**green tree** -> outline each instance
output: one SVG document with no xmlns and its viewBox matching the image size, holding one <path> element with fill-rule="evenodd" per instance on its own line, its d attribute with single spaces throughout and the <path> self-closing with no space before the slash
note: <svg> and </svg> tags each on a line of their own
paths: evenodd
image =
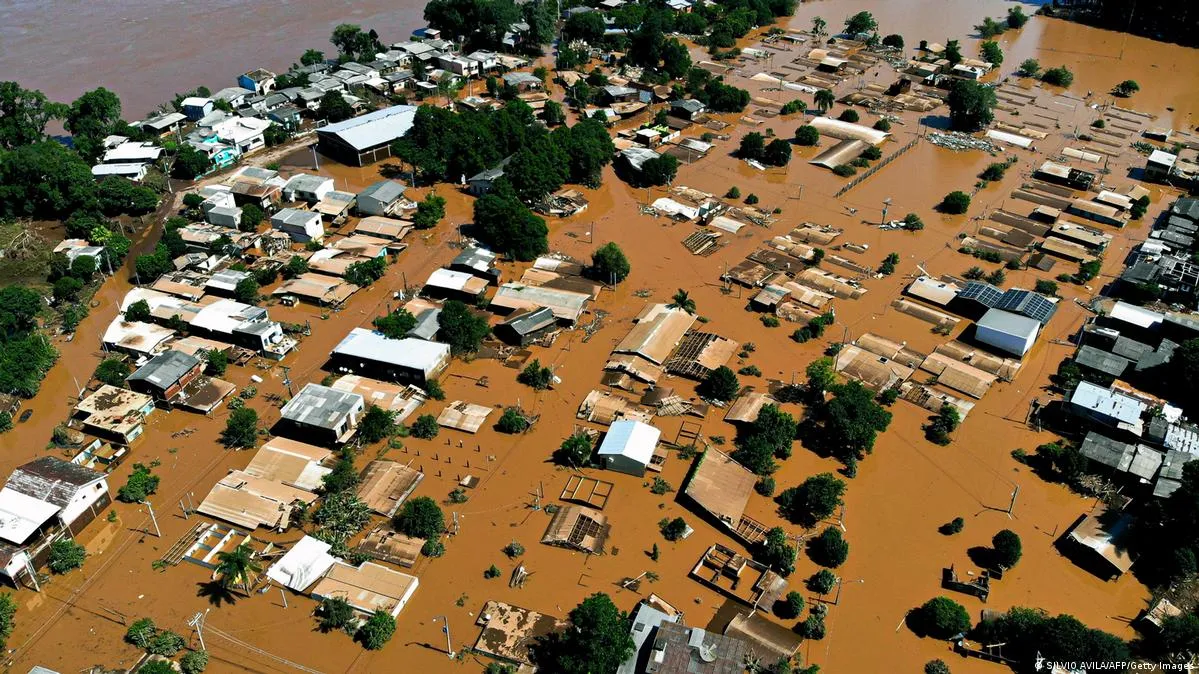
<svg viewBox="0 0 1199 674">
<path fill-rule="evenodd" d="M 185 180 L 193 180 L 208 173 L 212 167 L 211 157 L 188 143 L 182 143 L 179 148 L 171 168 L 172 175 L 177 178 Z"/>
<path fill-rule="evenodd" d="M 642 165 L 640 178 L 642 186 L 661 186 L 669 184 L 674 180 L 678 169 L 678 160 L 672 155 L 660 155 L 645 161 Z"/>
<path fill-rule="evenodd" d="M 425 414 L 418 417 L 411 427 L 410 432 L 412 436 L 421 439 L 431 439 L 437 436 L 439 432 L 439 425 L 435 417 L 429 414 Z"/>
<path fill-rule="evenodd" d="M 835 102 L 835 94 L 829 89 L 819 89 L 814 95 L 814 101 L 818 110 L 823 114 L 832 108 Z"/>
<path fill-rule="evenodd" d="M 999 35 L 1006 31 L 1006 25 L 1000 23 L 989 17 L 984 17 L 982 24 L 973 26 L 985 40 Z"/>
<path fill-rule="evenodd" d="M 438 339 L 450 345 L 452 353 L 459 355 L 477 351 L 482 341 L 490 332 L 486 318 L 475 313 L 465 304 L 456 300 L 449 300 L 444 303 L 442 310 L 438 316 Z"/>
<path fill-rule="evenodd" d="M 351 631 L 354 623 L 355 613 L 353 607 L 344 599 L 340 597 L 327 597 L 322 600 L 317 609 L 318 621 L 318 627 L 321 631 L 326 633 L 338 630 Z"/>
<path fill-rule="evenodd" d="M 405 502 L 401 509 L 394 517 L 393 524 L 396 530 L 408 536 L 425 539 L 434 539 L 440 536 L 445 530 L 445 520 L 443 512 L 434 500 L 428 497 L 415 497 Z"/>
<path fill-rule="evenodd" d="M 994 117 L 993 110 L 997 103 L 997 99 L 993 89 L 974 81 L 960 80 L 954 84 L 947 99 L 950 110 L 950 117 L 953 128 L 968 132 L 977 130 L 991 123 Z"/>
<path fill-rule="evenodd" d="M 369 444 L 378 442 L 392 435 L 396 432 L 397 425 L 395 419 L 395 413 L 372 404 L 367 409 L 359 425 L 359 433 L 362 440 Z"/>
<path fill-rule="evenodd" d="M 248 543 L 241 543 L 231 551 L 218 553 L 216 559 L 217 563 L 214 570 L 220 584 L 227 589 L 239 586 L 248 594 L 250 590 L 250 584 L 256 574 L 262 571 L 262 566 L 255 561 L 255 553 Z"/>
<path fill-rule="evenodd" d="M 601 672 L 615 672 L 621 663 L 634 653 L 635 645 L 629 631 L 628 615 L 620 611 L 606 594 L 596 593 L 587 598 L 569 613 L 569 621 L 572 628 L 559 632 L 553 632 L 542 640 L 535 652 L 536 661 L 540 668 L 562 674 L 597 674 Z"/>
<path fill-rule="evenodd" d="M 553 456 L 555 462 L 575 468 L 585 467 L 589 464 L 592 451 L 592 443 L 590 437 L 584 433 L 575 433 L 564 440 Z"/>
<path fill-rule="evenodd" d="M 902 51 L 904 47 L 904 40 L 902 36 L 898 34 L 889 34 L 881 39 L 881 44 L 885 46 L 900 50 Z"/>
<path fill-rule="evenodd" d="M 1112 91 L 1118 96 L 1124 97 L 1128 97 L 1140 90 L 1139 84 L 1134 80 L 1129 79 L 1121 82 L 1114 87 Z"/>
<path fill-rule="evenodd" d="M 187 652 L 180 660 L 180 667 L 183 674 L 200 674 L 205 671 L 209 661 L 208 651 L 200 650 Z"/>
<path fill-rule="evenodd" d="M 958 40 L 948 40 L 945 47 L 944 56 L 951 66 L 960 63 L 963 59 L 960 44 Z"/>
<path fill-rule="evenodd" d="M 433 227 L 444 218 L 446 202 L 445 198 L 433 193 L 429 193 L 422 201 L 417 204 L 417 210 L 413 217 L 413 223 L 417 229 L 429 229 Z"/>
<path fill-rule="evenodd" d="M 857 123 L 860 119 L 859 114 L 854 110 L 850 108 L 845 108 L 838 117 L 839 120 L 851 123 Z"/>
<path fill-rule="evenodd" d="M 243 407 L 231 412 L 227 420 L 226 426 L 221 436 L 222 441 L 226 447 L 237 448 L 250 448 L 256 444 L 258 428 L 258 416 L 256 411 L 249 407 Z"/>
<path fill-rule="evenodd" d="M 16 82 L 3 80 L 0 84 L 0 148 L 11 150 L 19 147 L 36 143 L 45 140 L 45 128 L 50 121 L 64 117 L 67 112 L 66 106 L 48 100 L 44 93 L 38 90 L 26 90 Z"/>
<path fill-rule="evenodd" d="M 83 93 L 71 105 L 66 114 L 64 126 L 72 135 L 74 147 L 85 159 L 96 160 L 103 151 L 103 139 L 114 131 L 121 122 L 121 101 L 116 94 L 102 87 Z"/>
<path fill-rule="evenodd" d="M 705 398 L 727 402 L 733 400 L 740 392 L 741 387 L 736 375 L 731 368 L 723 365 L 710 371 L 707 377 L 697 388 L 697 392 Z"/>
<path fill-rule="evenodd" d="M 310 48 L 303 53 L 300 59 L 301 65 L 306 66 L 318 65 L 325 61 L 325 55 L 322 51 Z"/>
<path fill-rule="evenodd" d="M 206 352 L 205 357 L 207 361 L 207 371 L 214 376 L 220 377 L 224 375 L 229 362 L 227 352 L 213 349 Z"/>
<path fill-rule="evenodd" d="M 782 139 L 776 138 L 765 147 L 762 158 L 763 163 L 773 166 L 785 166 L 789 163 L 792 153 L 790 143 Z"/>
<path fill-rule="evenodd" d="M 968 613 L 964 607 L 951 599 L 944 597 L 937 597 L 929 600 L 915 610 L 911 616 L 912 624 L 922 633 L 935 638 L 947 639 L 970 629 L 971 623 Z"/>
<path fill-rule="evenodd" d="M 805 603 L 802 594 L 795 591 L 790 591 L 783 599 L 776 601 L 773 610 L 778 617 L 787 620 L 797 618 L 802 611 Z"/>
<path fill-rule="evenodd" d="M 258 304 L 260 287 L 257 280 L 252 276 L 241 279 L 235 286 L 234 293 L 234 298 L 239 301 L 248 304 Z"/>
<path fill-rule="evenodd" d="M 1030 58 L 1022 61 L 1017 72 L 1026 77 L 1037 77 L 1041 71 L 1041 67 L 1038 61 L 1035 59 Z"/>
<path fill-rule="evenodd" d="M 849 550 L 849 544 L 844 540 L 840 528 L 831 526 L 826 528 L 816 537 L 809 539 L 807 546 L 807 555 L 818 565 L 835 568 L 844 563 L 848 556 Z"/>
<path fill-rule="evenodd" d="M 659 528 L 662 535 L 667 541 L 673 542 L 681 539 L 686 532 L 688 526 L 684 519 L 680 517 L 674 518 L 664 518 L 659 521 Z"/>
<path fill-rule="evenodd" d="M 242 210 L 238 225 L 239 230 L 245 232 L 256 232 L 265 218 L 265 212 L 258 206 L 254 204 L 247 204 L 242 207 Z"/>
<path fill-rule="evenodd" d="M 690 70 L 692 62 L 689 52 L 686 46 L 676 39 L 669 39 L 665 43 L 662 50 L 662 69 L 673 79 L 681 79 Z"/>
<path fill-rule="evenodd" d="M 283 267 L 282 272 L 285 278 L 294 278 L 309 272 L 309 267 L 306 260 L 302 257 L 298 255 L 292 255 L 287 264 Z"/>
<path fill-rule="evenodd" d="M 814 126 L 805 124 L 798 127 L 795 133 L 795 143 L 802 146 L 814 146 L 818 144 L 820 136 L 819 132 Z"/>
<path fill-rule="evenodd" d="M 831 473 L 823 473 L 808 478 L 797 487 L 793 487 L 784 491 L 776 498 L 781 514 L 791 522 L 810 528 L 814 526 L 820 521 L 832 515 L 841 503 L 846 484 Z"/>
<path fill-rule="evenodd" d="M 117 499 L 127 503 L 141 503 L 149 496 L 156 492 L 160 481 L 160 477 L 152 474 L 151 469 L 143 464 L 135 463 L 132 471 L 124 485 L 118 489 Z"/>
<path fill-rule="evenodd" d="M 400 308 L 393 312 L 373 319 L 373 325 L 375 329 L 386 337 L 393 339 L 400 339 L 406 336 L 416 325 L 417 321 L 416 317 L 404 308 Z"/>
<path fill-rule="evenodd" d="M 387 266 L 387 260 L 384 256 L 352 263 L 347 267 L 344 277 L 346 281 L 360 287 L 368 287 L 385 275 Z"/>
<path fill-rule="evenodd" d="M 97 367 L 93 376 L 102 383 L 119 387 L 123 386 L 125 381 L 131 373 L 131 367 L 124 361 L 117 358 L 105 358 Z"/>
<path fill-rule="evenodd" d="M 1072 72 L 1064 66 L 1060 66 L 1047 69 L 1041 74 L 1041 80 L 1048 84 L 1061 87 L 1068 87 L 1072 84 L 1074 76 Z"/>
<path fill-rule="evenodd" d="M 984 60 L 991 63 L 997 67 L 1003 63 L 1004 57 L 1002 50 L 997 42 L 993 41 L 983 41 L 980 46 Z"/>
<path fill-rule="evenodd" d="M 819 410 L 815 410 L 811 419 L 819 425 L 820 433 L 817 437 L 810 437 L 809 441 L 825 448 L 833 455 L 848 463 L 850 459 L 856 460 L 872 451 L 877 433 L 885 431 L 891 420 L 892 415 L 877 403 L 872 392 L 855 381 L 844 384 L 832 386 L 833 398 Z"/>
<path fill-rule="evenodd" d="M 522 384 L 529 386 L 537 390 L 543 390 L 551 387 L 553 376 L 553 371 L 548 367 L 542 366 L 538 359 L 534 359 L 517 375 L 517 381 Z"/>
<path fill-rule="evenodd" d="M 331 90 L 324 93 L 319 101 L 319 113 L 328 123 L 336 123 L 349 119 L 354 116 L 354 111 L 352 106 L 345 99 L 339 91 L 335 90 Z"/>
<path fill-rule="evenodd" d="M 970 197 L 967 193 L 960 191 L 954 191 L 947 194 L 939 205 L 939 209 L 943 212 L 950 214 L 964 214 L 968 209 L 971 201 Z"/>
<path fill-rule="evenodd" d="M 169 630 L 160 630 L 153 637 L 146 648 L 147 653 L 169 658 L 174 656 L 186 646 L 186 641 L 179 635 Z M 138 671 L 144 671 L 144 667 Z M 167 667 L 168 671 L 174 671 Z"/>
<path fill-rule="evenodd" d="M 826 594 L 832 590 L 837 581 L 837 577 L 829 569 L 821 569 L 805 582 L 808 589 L 818 594 Z"/>
<path fill-rule="evenodd" d="M 794 564 L 797 554 L 795 547 L 791 545 L 785 531 L 780 527 L 775 527 L 767 531 L 766 535 L 762 542 L 753 550 L 755 559 L 760 562 L 769 566 L 784 576 L 790 575 L 794 570 Z"/>
<path fill-rule="evenodd" d="M 619 246 L 613 242 L 609 242 L 597 249 L 592 256 L 592 266 L 590 270 L 592 276 L 599 280 L 614 284 L 621 282 L 628 276 L 631 270 L 631 266 L 627 258 Z"/>
<path fill-rule="evenodd" d="M 1193 613 L 1187 613 L 1182 615 L 1166 617 L 1162 622 L 1160 631 L 1146 639 L 1148 650 L 1153 656 L 1168 662 L 1183 664 L 1191 661 L 1199 652 L 1199 618 Z"/>
<path fill-rule="evenodd" d="M 96 209 L 96 183 L 89 166 L 81 157 L 58 142 L 42 141 L 0 153 L 0 215 L 52 219 L 64 218 L 78 209 Z"/>
<path fill-rule="evenodd" d="M 342 492 L 352 489 L 359 484 L 359 476 L 351 458 L 343 455 L 334 465 L 330 472 L 322 476 L 322 490 L 328 494 Z"/>
<path fill-rule="evenodd" d="M 50 547 L 50 551 L 47 563 L 48 568 L 55 574 L 64 574 L 83 566 L 87 556 L 86 548 L 69 538 L 63 538 L 53 542 Z"/>
<path fill-rule="evenodd" d="M 151 618 L 141 618 L 129 625 L 124 636 L 124 641 L 141 649 L 146 649 L 157 632 L 157 627 Z"/>
<path fill-rule="evenodd" d="M 744 135 L 741 139 L 738 151 L 738 156 L 743 159 L 759 160 L 763 157 L 765 149 L 765 143 L 762 134 L 757 132 L 751 132 Z"/>
<path fill-rule="evenodd" d="M 395 633 L 396 627 L 395 619 L 386 611 L 379 609 L 372 613 L 365 623 L 361 624 L 355 636 L 367 650 L 381 650 Z"/>
<path fill-rule="evenodd" d="M 534 214 L 512 194 L 498 194 L 494 190 L 476 201 L 474 205 L 474 220 L 479 230 L 479 238 L 494 250 L 517 260 L 529 261 L 548 251 L 548 230 L 544 219 Z"/>
<path fill-rule="evenodd" d="M 852 36 L 864 33 L 869 33 L 877 31 L 878 27 L 877 22 L 871 13 L 867 11 L 861 11 L 845 19 L 845 33 Z"/>
<path fill-rule="evenodd" d="M 78 278 L 67 276 L 59 279 L 53 283 L 52 293 L 57 303 L 67 303 L 76 300 L 83 287 L 83 284 Z"/>
<path fill-rule="evenodd" d="M 1019 561 L 1022 555 L 1022 545 L 1020 537 L 1014 532 L 1005 529 L 996 533 L 992 539 L 992 547 L 995 563 L 1004 569 L 1010 569 Z"/>
<path fill-rule="evenodd" d="M 951 441 L 951 435 L 957 428 L 961 421 L 960 413 L 954 405 L 944 403 L 941 408 L 923 428 L 927 440 L 939 445 L 948 445 Z"/>
<path fill-rule="evenodd" d="M 1029 18 L 1023 11 L 1022 7 L 1018 5 L 1009 8 L 1006 19 L 1009 28 L 1016 29 L 1023 27 Z"/>
<path fill-rule="evenodd" d="M 530 424 L 528 420 L 519 408 L 513 407 L 507 407 L 495 425 L 495 429 L 500 432 L 510 434 L 516 434 L 524 432 L 528 428 Z"/>
<path fill-rule="evenodd" d="M 668 306 L 675 308 L 681 309 L 689 314 L 695 314 L 696 310 L 696 302 L 690 297 L 688 292 L 679 288 L 672 298 L 672 302 Z"/>
</svg>

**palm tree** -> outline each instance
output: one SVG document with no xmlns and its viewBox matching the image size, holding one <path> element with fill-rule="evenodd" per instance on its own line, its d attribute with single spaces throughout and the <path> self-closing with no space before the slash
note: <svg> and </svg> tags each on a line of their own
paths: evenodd
<svg viewBox="0 0 1199 674">
<path fill-rule="evenodd" d="M 814 35 L 818 37 L 824 35 L 827 22 L 821 17 L 817 16 L 812 19 L 812 31 Z"/>
<path fill-rule="evenodd" d="M 820 89 L 815 93 L 814 98 L 815 104 L 822 113 L 826 112 L 833 107 L 835 101 L 835 97 L 833 93 L 830 89 Z"/>
<path fill-rule="evenodd" d="M 673 297 L 671 307 L 679 308 L 690 314 L 694 314 L 696 310 L 696 305 L 694 300 L 690 298 L 688 292 L 680 288 Z"/>
<path fill-rule="evenodd" d="M 217 555 L 217 563 L 214 572 L 223 587 L 230 588 L 239 584 L 245 592 L 249 593 L 250 576 L 261 571 L 262 567 L 254 561 L 254 553 L 248 544 L 242 543 L 230 552 L 222 552 Z"/>
</svg>

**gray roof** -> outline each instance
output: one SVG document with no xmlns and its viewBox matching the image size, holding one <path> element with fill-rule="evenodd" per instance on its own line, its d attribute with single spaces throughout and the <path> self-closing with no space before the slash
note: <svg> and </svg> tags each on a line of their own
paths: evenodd
<svg viewBox="0 0 1199 674">
<path fill-rule="evenodd" d="M 79 489 L 104 478 L 104 475 L 85 467 L 51 456 L 44 456 L 18 467 L 9 478 L 5 487 L 45 502 L 64 507 L 71 503 Z"/>
<path fill-rule="evenodd" d="M 998 332 L 1023 338 L 1037 334 L 1040 328 L 1040 323 L 1032 318 L 993 308 L 987 311 L 977 322 L 978 327 L 991 329 Z"/>
<path fill-rule="evenodd" d="M 436 307 L 421 311 L 416 317 L 416 323 L 412 329 L 408 332 L 407 336 L 432 342 L 435 338 L 440 328 L 438 317 L 442 311 L 440 307 Z"/>
<path fill-rule="evenodd" d="M 671 616 L 645 603 L 639 603 L 632 617 L 632 624 L 630 631 L 635 647 L 633 653 L 616 669 L 616 674 L 638 674 L 637 665 L 641 658 L 644 645 L 648 641 L 652 645 L 650 637 L 654 635 L 662 623 L 678 623 L 681 616 Z"/>
<path fill-rule="evenodd" d="M 412 127 L 417 107 L 408 105 L 396 105 L 341 122 L 325 126 L 318 130 L 318 134 L 336 137 L 357 150 L 362 150 L 392 142 L 401 137 Z"/>
<path fill-rule="evenodd" d="M 366 197 L 372 198 L 384 203 L 390 203 L 395 201 L 403 196 L 406 186 L 401 182 L 389 180 L 382 180 L 371 185 L 365 189 L 359 194 L 359 198 Z"/>
<path fill-rule="evenodd" d="M 384 363 L 419 370 L 429 376 L 448 357 L 450 347 L 445 344 L 418 339 L 390 339 L 377 332 L 361 328 L 355 328 L 334 348 L 332 353 L 340 356 Z"/>
<path fill-rule="evenodd" d="M 1119 356 L 1135 361 L 1139 360 L 1144 355 L 1153 351 L 1153 347 L 1147 344 L 1120 335 L 1116 339 L 1110 351 Z"/>
<path fill-rule="evenodd" d="M 526 335 L 556 324 L 556 318 L 551 310 L 545 307 L 540 307 L 532 311 L 513 316 L 500 324 L 510 328 L 520 335 Z"/>
<path fill-rule="evenodd" d="M 1070 404 L 1089 410 L 1097 414 L 1135 427 L 1141 425 L 1141 416 L 1146 408 L 1145 403 L 1126 395 L 1106 389 L 1086 381 L 1082 381 L 1077 386 L 1070 398 Z"/>
<path fill-rule="evenodd" d="M 1136 369 L 1139 372 L 1169 363 L 1172 360 L 1175 350 L 1180 345 L 1170 340 L 1164 339 L 1155 351 L 1142 354 L 1137 360 Z"/>
<path fill-rule="evenodd" d="M 165 390 L 176 383 L 187 373 L 200 364 L 200 360 L 194 356 L 175 350 L 169 350 L 152 358 L 144 365 L 128 377 L 128 381 L 144 381 L 159 389 Z"/>
<path fill-rule="evenodd" d="M 465 267 L 486 274 L 491 270 L 497 258 L 496 254 L 488 249 L 476 246 L 470 246 L 452 260 L 452 264 L 456 266 Z"/>
<path fill-rule="evenodd" d="M 281 410 L 282 417 L 293 422 L 334 430 L 354 409 L 364 406 L 364 398 L 359 394 L 342 391 L 316 384 L 309 383 L 291 400 Z"/>
<path fill-rule="evenodd" d="M 314 192 L 328 183 L 332 183 L 332 179 L 324 176 L 316 176 L 309 174 L 300 174 L 291 178 L 284 187 L 289 191 L 297 191 Z"/>
<path fill-rule="evenodd" d="M 606 85 L 601 89 L 610 96 L 614 98 L 624 95 L 636 94 L 638 90 L 629 87 L 614 85 Z"/>
<path fill-rule="evenodd" d="M 291 208 L 285 208 L 276 213 L 272 218 L 272 221 L 289 225 L 300 226 L 305 225 L 316 217 L 319 218 L 319 213 L 313 211 Z"/>
<path fill-rule="evenodd" d="M 485 181 L 492 181 L 496 180 L 504 175 L 504 169 L 512 159 L 514 155 L 511 155 L 500 161 L 496 166 L 484 170 L 470 178 L 468 182 Z"/>
<path fill-rule="evenodd" d="M 1091 430 L 1086 436 L 1080 448 L 1080 453 L 1088 459 L 1120 471 L 1125 471 L 1131 462 L 1134 451 L 1134 445 L 1114 440 Z"/>
<path fill-rule="evenodd" d="M 1075 362 L 1080 365 L 1114 377 L 1121 377 L 1132 363 L 1129 359 L 1104 351 L 1088 345 L 1084 345 L 1078 351 L 1075 357 Z"/>
<path fill-rule="evenodd" d="M 704 102 L 694 99 L 681 99 L 670 102 L 671 107 L 681 108 L 693 114 L 702 111 L 705 107 Z"/>
<path fill-rule="evenodd" d="M 254 92 L 239 86 L 223 88 L 212 95 L 212 99 L 217 100 L 223 100 L 230 101 L 235 98 L 248 96 L 253 94 Z"/>
<path fill-rule="evenodd" d="M 1174 204 L 1171 209 L 1171 213 L 1184 217 L 1192 221 L 1199 222 L 1199 199 L 1193 198 L 1180 198 Z"/>
<path fill-rule="evenodd" d="M 527 72 L 516 71 L 503 74 L 503 79 L 506 84 L 513 86 L 524 84 L 532 84 L 541 85 L 542 81 L 537 77 Z"/>
<path fill-rule="evenodd" d="M 1185 464 L 1198 457 L 1194 454 L 1173 450 L 1169 450 L 1162 462 L 1153 492 L 1154 496 L 1161 498 L 1168 497 L 1181 486 L 1182 469 Z"/>
</svg>

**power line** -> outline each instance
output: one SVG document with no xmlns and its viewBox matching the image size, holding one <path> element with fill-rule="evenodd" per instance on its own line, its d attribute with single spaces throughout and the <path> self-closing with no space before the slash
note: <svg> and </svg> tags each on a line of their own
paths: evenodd
<svg viewBox="0 0 1199 674">
<path fill-rule="evenodd" d="M 241 648 L 298 670 L 312 674 L 323 674 L 322 672 L 297 663 L 264 650 L 254 645 L 237 638 L 215 627 L 208 625 L 207 629 L 210 635 L 222 638 Z"/>
</svg>

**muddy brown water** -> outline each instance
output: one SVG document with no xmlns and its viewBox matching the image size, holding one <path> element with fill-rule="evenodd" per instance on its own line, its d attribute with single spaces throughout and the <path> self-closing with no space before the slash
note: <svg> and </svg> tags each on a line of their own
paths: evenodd
<svg viewBox="0 0 1199 674">
<path fill-rule="evenodd" d="M 747 360 L 764 372 L 742 382 L 763 388 L 767 380 L 797 377 L 828 341 L 875 331 L 927 352 L 947 338 L 931 334 L 928 324 L 888 308 L 918 263 L 934 274 L 959 273 L 977 262 L 956 252 L 956 237 L 979 226 L 972 218 L 1007 203 L 1007 195 L 1036 165 L 1068 143 L 1059 132 L 1020 159 L 1005 179 L 978 193 L 968 216 L 941 216 L 931 208 L 948 190 L 972 188 L 977 172 L 996 159 L 980 152 L 956 153 L 923 143 L 837 201 L 832 196 L 844 181 L 805 163 L 819 148 L 798 149 L 790 167 L 761 173 L 727 155 L 748 127 L 728 115 L 731 137 L 700 162 L 682 168 L 675 182 L 722 195 L 732 185 L 783 212 L 771 230 L 748 226 L 713 257 L 693 257 L 679 244 L 695 227 L 640 215 L 636 207 L 665 192 L 629 189 L 608 170 L 586 213 L 550 223 L 552 248 L 585 260 L 596 246 L 611 239 L 623 245 L 634 267 L 630 278 L 596 304 L 611 315 L 591 341 L 568 332 L 550 349 L 533 349 L 564 381 L 556 390 L 538 393 L 514 383 L 515 372 L 492 361 L 455 362 L 443 384 L 449 399 L 498 406 L 519 402 L 542 418 L 528 434 L 511 438 L 485 427 L 476 437 L 449 431 L 430 441 L 410 439 L 386 456 L 421 464 L 427 476 L 417 493 L 443 499 L 462 474 L 481 477 L 468 502 L 454 507 L 462 526 L 443 558 L 419 563 L 420 587 L 401 615 L 395 639 L 381 652 L 365 652 L 344 635 L 315 632 L 312 600 L 289 593 L 285 609 L 278 591 L 215 606 L 198 592 L 208 572 L 187 563 L 160 572 L 151 566 L 190 526 L 176 503 L 187 495 L 197 503 L 225 470 L 245 466 L 251 454 L 222 450 L 216 440 L 228 410 L 220 409 L 210 419 L 181 412 L 157 413 L 112 481 L 114 492 L 134 462 L 161 461 L 162 485 L 154 500 L 163 537 L 148 536 L 148 516 L 137 506 L 117 504 L 118 522 L 97 521 L 82 537 L 93 553 L 83 570 L 49 581 L 42 594 L 20 589 L 16 630 L 8 643 L 17 670 L 39 664 L 66 672 L 97 664 L 129 666 L 139 654 L 121 642 L 122 621 L 150 615 L 159 625 L 188 635 L 187 618 L 208 608 L 210 671 L 292 672 L 283 658 L 317 671 L 479 671 L 478 661 L 450 663 L 436 616 L 448 615 L 455 651 L 476 640 L 474 620 L 484 600 L 498 599 L 562 617 L 590 592 L 605 591 L 625 610 L 652 591 L 686 611 L 688 624 L 706 625 L 724 601 L 686 576 L 704 549 L 715 542 L 739 547 L 729 536 L 682 508 L 673 495 L 653 496 L 640 478 L 589 470 L 617 485 L 606 511 L 613 525 L 609 554 L 591 557 L 539 544 L 548 516 L 529 507 L 539 486 L 553 503 L 569 473 L 548 464 L 549 454 L 574 428 L 576 407 L 597 382 L 606 357 L 646 301 L 667 301 L 678 287 L 689 289 L 711 331 L 757 346 Z M 1146 604 L 1147 590 L 1130 577 L 1105 584 L 1058 555 L 1050 543 L 1092 502 L 1043 482 L 1010 458 L 1012 448 L 1030 449 L 1052 437 L 1023 426 L 1031 400 L 1049 398 L 1043 387 L 1070 347 L 1055 343 L 1077 330 L 1087 315 L 1070 300 L 1090 293 L 1067 287 L 1059 310 L 1013 382 L 998 384 L 979 402 L 947 448 L 923 440 L 924 411 L 901 401 L 892 408 L 895 419 L 849 485 L 844 526 L 851 549 L 840 603 L 829 613 L 827 639 L 803 644 L 802 655 L 829 672 L 916 671 L 927 659 L 950 656 L 944 643 L 916 637 L 900 624 L 906 611 L 939 593 L 940 568 L 975 569 L 965 551 L 1009 527 L 1024 538 L 1025 558 L 997 585 L 986 608 L 1026 605 L 1074 614 L 1089 625 L 1131 638 L 1128 622 Z M 795 325 L 769 329 L 743 309 L 749 291 L 721 292 L 718 275 L 764 240 L 807 220 L 846 228 L 841 241 L 869 244 L 869 252 L 844 256 L 875 266 L 892 250 L 902 257 L 895 276 L 867 280 L 863 299 L 836 301 L 838 321 L 822 341 L 797 345 L 787 337 Z M 1182 121 L 1199 108 L 1194 86 L 1179 86 L 1170 73 L 1194 71 L 1196 51 L 1036 18 L 1022 31 L 1004 37 L 1012 42 L 1005 73 L 1029 55 L 1075 69 L 1077 96 L 1132 76 L 1144 90 L 1125 105 Z M 410 236 L 410 247 L 384 279 L 325 320 L 312 307 L 271 307 L 277 320 L 312 321 L 313 333 L 285 362 L 296 385 L 322 379 L 325 356 L 347 331 L 381 313 L 405 280 L 415 284 L 454 255 L 455 226 L 470 221 L 471 200 L 449 185 L 437 187 L 450 200 L 446 222 L 431 232 Z M 98 340 L 129 284 L 118 278 L 105 284 L 92 311 L 33 401 L 34 418 L 0 438 L 2 473 L 38 454 L 100 358 Z M 802 27 L 817 13 L 833 22 L 859 8 L 874 10 L 885 32 L 901 32 L 914 44 L 934 15 L 942 33 L 964 37 L 984 12 L 999 16 L 1009 3 L 855 2 L 804 3 L 792 24 Z M 263 396 L 284 393 L 280 369 L 231 368 L 228 379 L 245 386 L 253 373 L 265 377 L 253 405 L 270 423 L 279 417 Z M 798 447 L 775 476 L 781 489 L 838 466 Z M 917 211 L 928 225 L 921 233 L 885 232 L 873 227 L 888 197 L 893 218 Z M 352 168 L 322 160 L 320 171 L 353 190 L 375 181 L 378 167 Z M 525 545 L 524 563 L 532 574 L 524 589 L 509 589 L 503 579 L 515 565 L 500 550 L 514 539 Z M 1118 271 L 1124 252 L 1147 232 L 1137 223 L 1118 233 L 1104 264 L 1104 279 Z M 657 520 L 678 515 L 697 529 L 688 540 L 667 544 L 657 532 Z M 779 519 L 770 500 L 754 495 L 747 514 L 799 533 Z M 1009 271 L 1007 285 L 1023 287 L 1070 269 L 1061 262 L 1051 273 Z M 1132 155 L 1113 160 L 1108 183 L 1125 188 Z M 702 422 L 705 435 L 732 438 L 733 431 L 715 412 Z M 621 580 L 649 570 L 660 576 L 636 593 L 618 587 Z M 688 463 L 672 456 L 662 477 L 678 488 Z M 964 532 L 951 538 L 937 534 L 937 526 L 959 515 L 967 520 Z M 916 132 L 915 115 L 905 115 L 888 153 Z M 995 672 L 998 666 L 953 658 L 954 672 Z M 774 118 L 760 125 L 789 136 L 801 120 Z M 677 435 L 681 418 L 655 419 L 666 438 Z M 793 581 L 799 583 L 817 569 L 802 554 Z M 975 617 L 984 605 L 971 597 L 955 596 Z M 505 571 L 500 580 L 484 580 L 481 573 L 493 563 Z M 1170 200 L 1156 187 L 1151 217 Z M 1021 488 L 1012 519 L 1005 513 L 1015 485 Z M 237 72 L 206 60 L 200 72 Z M 278 41 L 255 43 L 255 54 L 280 48 Z M 690 395 L 692 384 L 675 378 L 667 383 Z M 1070 120 L 1090 121 L 1085 106 L 1076 107 Z M 657 541 L 663 553 L 656 563 L 645 552 Z M 301 151 L 285 162 L 302 167 L 309 158 Z M 268 538 L 286 542 L 300 538 L 296 530 Z M 507 278 L 518 278 L 522 265 L 504 265 Z M 289 39 L 286 60 L 306 43 Z M 151 90 L 150 73 L 130 86 Z M 383 449 L 372 446 L 359 459 L 363 464 Z M 98 71 L 89 70 L 82 86 L 95 85 Z M 160 99 L 179 85 L 145 98 Z"/>
</svg>

